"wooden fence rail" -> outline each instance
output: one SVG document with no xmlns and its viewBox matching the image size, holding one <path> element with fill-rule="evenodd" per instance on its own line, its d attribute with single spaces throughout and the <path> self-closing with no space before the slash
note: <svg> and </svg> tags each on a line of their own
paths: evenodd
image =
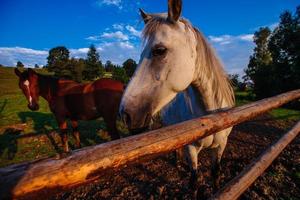
<svg viewBox="0 0 300 200">
<path fill-rule="evenodd" d="M 14 165 L 0 169 L 0 198 L 11 197 L 17 197 L 41 190 L 48 190 L 60 188 L 65 188 L 93 180 L 99 177 L 99 173 L 107 169 L 117 168 L 129 162 L 137 161 L 138 159 L 150 157 L 159 154 L 172 151 L 196 140 L 207 136 L 219 131 L 250 119 L 271 109 L 276 108 L 292 100 L 300 98 L 300 90 L 296 90 L 238 107 L 227 110 L 177 124 L 157 130 L 98 145 L 84 148 L 75 152 L 70 156 L 61 160 L 50 159 Z"/>
</svg>

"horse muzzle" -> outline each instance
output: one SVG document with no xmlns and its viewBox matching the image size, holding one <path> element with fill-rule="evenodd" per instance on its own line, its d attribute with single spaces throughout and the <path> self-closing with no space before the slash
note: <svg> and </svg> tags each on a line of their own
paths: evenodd
<svg viewBox="0 0 300 200">
<path fill-rule="evenodd" d="M 32 104 L 28 104 L 28 108 L 33 111 L 37 111 L 39 109 L 39 105 L 36 103 L 30 103 Z"/>
<path fill-rule="evenodd" d="M 131 133 L 136 134 L 140 133 L 146 130 L 147 130 L 148 127 L 151 121 L 151 117 L 152 119 L 150 112 L 146 112 L 135 110 L 130 110 L 122 108 L 120 110 L 120 116 L 124 124 L 126 124 Z"/>
</svg>

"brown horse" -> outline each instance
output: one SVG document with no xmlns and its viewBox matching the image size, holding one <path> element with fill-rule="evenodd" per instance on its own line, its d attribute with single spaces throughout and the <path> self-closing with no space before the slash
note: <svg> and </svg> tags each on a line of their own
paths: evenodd
<svg viewBox="0 0 300 200">
<path fill-rule="evenodd" d="M 61 132 L 61 137 L 65 153 L 69 152 L 67 130 L 68 130 L 67 123 L 67 119 L 70 119 L 73 130 L 73 136 L 76 141 L 76 147 L 80 147 L 80 138 L 78 128 L 78 120 L 91 120 L 99 117 L 103 117 L 108 129 L 108 131 L 112 139 L 118 139 L 119 135 L 116 126 L 116 121 L 120 102 L 123 92 L 124 85 L 120 82 L 109 79 L 100 79 L 91 83 L 85 84 L 80 84 L 74 81 L 61 79 L 36 73 L 33 69 L 28 69 L 27 71 L 21 72 L 16 67 L 15 73 L 19 78 L 19 86 L 29 102 L 28 108 L 34 111 L 39 109 L 38 100 L 41 95 L 48 103 L 51 111 L 55 116 Z"/>
</svg>

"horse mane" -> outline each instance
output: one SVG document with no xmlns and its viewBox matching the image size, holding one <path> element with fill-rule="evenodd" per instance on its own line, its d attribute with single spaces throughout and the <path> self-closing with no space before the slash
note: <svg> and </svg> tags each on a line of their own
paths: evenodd
<svg viewBox="0 0 300 200">
<path fill-rule="evenodd" d="M 221 108 L 224 100 L 230 107 L 234 106 L 235 102 L 235 98 L 233 89 L 230 81 L 224 69 L 223 65 L 217 56 L 214 50 L 199 30 L 195 28 L 192 28 L 195 34 L 197 39 L 197 50 L 198 58 L 197 56 L 198 74 L 198 82 L 195 83 L 196 87 L 205 87 L 205 79 L 204 74 L 212 80 L 212 94 L 215 101 L 215 105 L 213 107 L 217 108 Z"/>
<path fill-rule="evenodd" d="M 48 95 L 55 93 L 56 90 L 57 92 L 58 84 L 58 78 L 52 75 L 48 75 L 42 74 L 36 72 L 36 73 L 38 77 L 38 83 L 40 88 L 40 92 L 44 93 Z"/>
<path fill-rule="evenodd" d="M 213 49 L 203 35 L 197 28 L 193 27 L 191 23 L 187 19 L 181 18 L 178 20 L 183 23 L 187 32 L 189 30 L 193 32 L 197 41 L 197 48 L 196 46 L 197 53 L 196 68 L 198 77 L 196 81 L 192 83 L 194 87 L 196 87 L 200 93 L 203 98 L 206 95 L 202 94 L 208 90 L 206 88 L 208 80 L 211 80 L 211 95 L 210 93 L 211 99 L 202 99 L 207 109 L 212 110 L 222 108 L 224 108 L 224 103 L 229 107 L 234 106 L 235 102 L 234 94 L 231 83 L 227 75 L 224 70 L 223 65 L 217 56 Z M 147 23 L 143 31 L 142 36 L 143 42 L 144 42 L 152 38 L 157 29 L 163 24 L 167 24 L 175 28 L 178 28 L 176 24 L 166 21 L 166 15 L 154 15 Z M 206 102 L 211 101 L 213 102 Z"/>
<path fill-rule="evenodd" d="M 52 95 L 59 95 L 64 92 L 74 87 L 82 85 L 82 84 L 77 82 L 73 80 L 62 78 L 57 77 L 52 75 L 48 75 L 42 74 L 37 73 L 39 80 L 39 86 L 43 88 L 44 92 L 46 91 L 47 94 L 49 94 L 49 90 Z"/>
</svg>

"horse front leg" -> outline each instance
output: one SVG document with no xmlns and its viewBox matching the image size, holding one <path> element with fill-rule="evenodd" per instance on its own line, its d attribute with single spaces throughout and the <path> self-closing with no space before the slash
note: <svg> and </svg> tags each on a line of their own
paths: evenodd
<svg viewBox="0 0 300 200">
<path fill-rule="evenodd" d="M 192 190 L 194 199 L 198 199 L 198 189 L 199 189 L 201 184 L 203 181 L 203 177 L 201 171 L 198 170 L 198 154 L 201 149 L 202 148 L 198 148 L 194 145 L 189 145 L 185 146 L 185 151 L 190 169 L 191 171 L 190 183 L 190 187 Z"/>
<path fill-rule="evenodd" d="M 174 152 L 174 163 L 177 167 L 178 169 L 181 165 L 181 164 L 185 163 L 186 165 L 185 160 L 184 151 L 184 147 L 182 148 L 176 149 Z"/>
<path fill-rule="evenodd" d="M 60 122 L 59 125 L 60 131 L 60 135 L 63 147 L 64 153 L 69 153 L 68 138 L 68 134 L 67 136 L 68 132 L 67 121 L 62 121 L 64 122 Z"/>
<path fill-rule="evenodd" d="M 116 126 L 116 117 L 114 117 L 104 116 L 104 120 L 107 126 L 107 128 L 108 132 L 111 137 L 111 141 L 112 140 L 120 139 L 120 134 L 119 136 L 118 130 Z"/>
<path fill-rule="evenodd" d="M 120 139 L 120 136 L 116 127 L 116 123 L 114 122 L 115 123 L 108 124 L 108 131 L 110 135 L 112 140 L 115 140 Z"/>
<path fill-rule="evenodd" d="M 71 120 L 72 128 L 72 133 L 75 140 L 75 144 L 76 148 L 80 148 L 81 147 L 80 140 L 80 134 L 78 130 L 78 121 L 76 120 Z"/>
<path fill-rule="evenodd" d="M 213 187 L 214 191 L 217 191 L 220 187 L 220 180 L 221 164 L 221 160 L 226 144 L 225 142 L 225 145 L 220 145 L 219 147 L 215 148 L 212 149 L 212 153 L 211 157 L 212 159 L 212 163 L 211 172 L 213 180 Z"/>
<path fill-rule="evenodd" d="M 214 141 L 218 144 L 220 145 L 215 148 L 213 148 L 211 152 L 212 152 L 211 159 L 212 157 L 212 165 L 211 172 L 213 180 L 213 188 L 216 192 L 220 187 L 220 181 L 221 163 L 221 159 L 228 141 L 228 137 L 232 129 L 233 128 L 229 128 L 215 134 L 214 137 Z"/>
</svg>

